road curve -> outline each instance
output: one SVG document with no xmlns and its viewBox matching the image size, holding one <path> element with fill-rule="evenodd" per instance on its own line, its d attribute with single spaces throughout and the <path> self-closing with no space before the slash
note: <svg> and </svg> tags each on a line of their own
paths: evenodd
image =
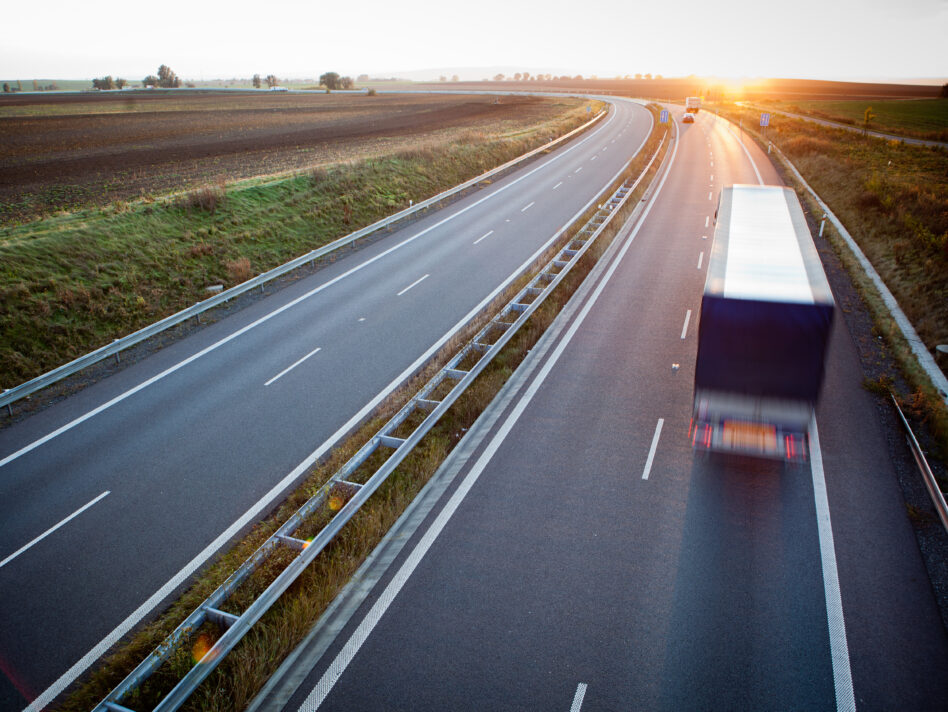
<svg viewBox="0 0 948 712">
<path fill-rule="evenodd" d="M 312 639 L 254 710 L 412 710 L 821 709 L 940 709 L 948 697 L 948 641 L 905 509 L 884 434 L 869 394 L 862 389 L 859 360 L 843 318 L 836 318 L 822 399 L 813 433 L 820 446 L 808 466 L 793 466 L 735 458 L 695 458 L 688 441 L 696 330 L 717 191 L 726 183 L 780 183 L 765 155 L 724 123 L 703 112 L 695 125 L 682 126 L 676 154 L 651 210 L 615 251 L 616 259 L 575 299 L 442 470 L 444 494 L 435 489 L 412 522 L 403 523 L 365 579 L 379 578 L 364 600 L 354 594 Z"/>
<path fill-rule="evenodd" d="M 420 220 L 173 345 L 62 402 L 0 432 L 0 561 L 0 709 L 17 709 L 32 699 L 43 705 L 131 627 L 143 619 L 231 539 L 269 509 L 312 462 L 518 273 L 621 169 L 646 140 L 652 117 L 642 106 L 622 102 L 591 131 L 500 181 Z"/>
</svg>

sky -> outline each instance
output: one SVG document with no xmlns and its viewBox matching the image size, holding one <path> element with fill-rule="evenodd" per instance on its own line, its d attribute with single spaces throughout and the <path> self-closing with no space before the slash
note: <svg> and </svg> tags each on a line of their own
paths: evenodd
<svg viewBox="0 0 948 712">
<path fill-rule="evenodd" d="M 136 82 L 166 63 L 184 80 L 276 75 L 282 78 L 312 78 L 331 70 L 343 75 L 393 76 L 430 68 L 435 79 L 440 68 L 476 68 L 457 71 L 464 80 L 488 76 L 479 68 L 516 67 L 533 72 L 606 77 L 647 72 L 664 76 L 769 77 L 855 80 L 948 78 L 948 0 L 794 0 L 788 3 L 753 0 L 584 0 L 580 3 L 549 0 L 543 4 L 498 0 L 458 3 L 417 0 L 364 0 L 351 3 L 289 0 L 215 2 L 172 0 L 156 3 L 115 0 L 41 0 L 37 23 L 17 22 L 16 32 L 5 32 L 0 47 L 0 79 L 122 77 Z"/>
</svg>

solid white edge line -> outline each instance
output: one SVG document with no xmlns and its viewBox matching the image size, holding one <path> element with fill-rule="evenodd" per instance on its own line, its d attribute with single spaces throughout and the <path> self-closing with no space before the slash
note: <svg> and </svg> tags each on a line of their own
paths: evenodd
<svg viewBox="0 0 948 712">
<path fill-rule="evenodd" d="M 642 480 L 648 480 L 650 472 L 657 449 L 657 447 L 664 422 L 664 418 L 659 418 L 656 427 L 653 437 L 643 473 Z"/>
<path fill-rule="evenodd" d="M 808 434 L 810 441 L 810 461 L 816 509 L 822 569 L 836 700 L 837 712 L 855 712 L 856 708 L 839 580 L 822 457 L 815 415 L 810 422 Z"/>
<path fill-rule="evenodd" d="M 475 245 L 479 243 L 494 233 L 494 230 L 491 230 L 485 234 L 476 240 L 475 240 L 473 244 Z"/>
<path fill-rule="evenodd" d="M 523 208 L 521 210 L 522 213 L 525 212 L 532 207 L 535 203 L 535 201 L 532 201 L 527 205 Z"/>
<path fill-rule="evenodd" d="M 278 374 L 263 384 L 268 386 L 296 367 L 321 350 L 321 347 L 318 347 Z"/>
<path fill-rule="evenodd" d="M 681 338 L 683 341 L 686 337 L 688 327 L 692 312 L 689 308 L 686 312 L 684 323 L 681 333 Z"/>
<path fill-rule="evenodd" d="M 516 269 L 508 279 L 499 285 L 412 364 L 400 374 L 292 471 L 263 496 L 242 516 L 223 532 L 174 576 L 62 675 L 25 709 L 29 712 L 38 712 L 51 702 L 69 685 L 156 606 L 199 568 L 228 541 L 252 520 L 329 449 L 400 385 L 489 303 L 507 288 L 520 273 L 549 248 L 558 235 L 554 235 Z M 373 261 L 441 224 L 438 223 L 375 257 Z M 591 139 L 596 134 L 592 134 L 556 157 L 559 158 Z M 500 188 L 499 192 L 549 164 L 534 169 L 515 181 Z M 492 196 L 488 196 L 442 221 L 448 220 Z M 640 151 L 648 139 L 647 134 L 633 156 Z M 575 220 L 588 208 L 588 204 L 569 221 Z M 643 220 L 650 210 L 651 203 L 643 215 Z M 356 271 L 369 262 L 349 270 Z M 603 126 L 613 121 L 611 116 Z M 672 157 L 677 154 L 677 144 Z M 313 291 L 324 288 L 328 283 Z M 336 279 L 341 279 L 347 272 Z M 235 338 L 236 334 L 226 339 Z"/>
<path fill-rule="evenodd" d="M 570 712 L 580 712 L 581 708 L 587 689 L 587 683 L 579 683 L 575 692 L 570 709 Z"/>
<path fill-rule="evenodd" d="M 698 261 L 697 266 L 698 271 L 702 268 L 704 251 L 700 252 Z"/>
<path fill-rule="evenodd" d="M 396 296 L 401 296 L 419 284 L 431 275 L 427 272 L 425 275 L 414 282 L 396 294 Z"/>
<path fill-rule="evenodd" d="M 613 114 L 591 134 L 561 152 L 554 154 L 545 162 L 467 206 L 411 236 L 401 242 L 302 295 L 174 365 L 57 429 L 43 437 L 23 447 L 0 460 L 0 468 L 5 465 L 62 434 L 198 359 L 235 339 L 254 328 L 333 285 L 354 273 L 368 266 L 473 208 L 505 191 L 538 171 L 548 167 L 592 139 L 615 119 Z"/>
<path fill-rule="evenodd" d="M 106 491 L 101 494 L 43 533 L 35 538 L 12 554 L 0 561 L 0 568 L 51 534 L 110 494 L 110 491 Z"/>
<path fill-rule="evenodd" d="M 678 143 L 676 140 L 668 167 L 640 219 L 600 282 L 545 364 L 452 496 L 353 633 L 299 708 L 300 712 L 313 712 L 321 705 L 410 576 L 474 484 L 528 405 L 597 301 L 633 242 L 662 189 L 676 157 Z"/>
</svg>

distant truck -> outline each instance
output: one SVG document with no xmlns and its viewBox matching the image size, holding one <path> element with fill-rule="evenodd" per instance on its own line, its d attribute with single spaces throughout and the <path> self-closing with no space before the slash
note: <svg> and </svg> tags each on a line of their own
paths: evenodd
<svg viewBox="0 0 948 712">
<path fill-rule="evenodd" d="M 808 425 L 819 396 L 824 374 L 824 362 L 834 314 L 834 300 L 797 197 L 791 189 L 775 186 L 736 185 L 723 188 L 719 200 L 712 251 L 700 311 L 691 437 L 695 450 L 733 453 L 801 462 L 809 458 Z"/>
<path fill-rule="evenodd" d="M 698 113 L 700 107 L 701 101 L 700 97 L 687 97 L 685 101 L 685 111 L 688 113 Z"/>
</svg>

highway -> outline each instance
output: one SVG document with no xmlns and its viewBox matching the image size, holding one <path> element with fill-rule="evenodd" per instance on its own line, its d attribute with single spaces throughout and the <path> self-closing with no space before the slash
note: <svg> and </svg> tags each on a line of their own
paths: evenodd
<svg viewBox="0 0 948 712">
<path fill-rule="evenodd" d="M 146 619 L 227 543 L 273 507 L 309 466 L 519 274 L 549 243 L 555 233 L 578 216 L 642 146 L 652 126 L 651 116 L 641 105 L 618 101 L 592 130 L 512 174 L 363 248 L 41 412 L 0 432 L 0 601 L 0 710 L 45 705 L 132 627 Z"/>
<path fill-rule="evenodd" d="M 943 710 L 948 696 L 948 640 L 905 508 L 888 447 L 842 313 L 835 320 L 822 399 L 811 432 L 811 463 L 793 466 L 753 459 L 694 456 L 688 438 L 698 318 L 718 190 L 729 183 L 780 183 L 764 154 L 704 111 L 693 125 L 682 125 L 670 165 L 641 221 L 623 231 L 611 252 L 444 466 L 437 481 L 362 573 L 362 586 L 349 592 L 253 710 L 583 710 Z"/>
</svg>

